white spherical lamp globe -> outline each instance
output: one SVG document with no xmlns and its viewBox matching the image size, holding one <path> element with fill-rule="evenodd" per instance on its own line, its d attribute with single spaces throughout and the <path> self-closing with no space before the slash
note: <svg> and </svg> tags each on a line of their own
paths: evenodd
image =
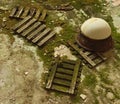
<svg viewBox="0 0 120 104">
<path fill-rule="evenodd" d="M 81 28 L 81 32 L 87 37 L 91 39 L 99 40 L 108 38 L 111 34 L 111 28 L 108 23 L 104 20 L 100 18 L 91 18 L 89 19 L 82 24 Z"/>
</svg>

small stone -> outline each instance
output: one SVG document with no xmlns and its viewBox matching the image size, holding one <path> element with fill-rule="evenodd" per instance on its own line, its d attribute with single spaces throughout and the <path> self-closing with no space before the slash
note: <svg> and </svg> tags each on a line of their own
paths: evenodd
<svg viewBox="0 0 120 104">
<path fill-rule="evenodd" d="M 2 24 L 1 24 L 3 28 L 6 27 L 6 22 L 2 22 Z"/>
<path fill-rule="evenodd" d="M 16 68 L 16 71 L 19 72 L 20 72 L 19 68 Z"/>
<path fill-rule="evenodd" d="M 106 95 L 107 98 L 111 100 L 115 98 L 114 94 L 112 92 L 108 92 Z"/>
<path fill-rule="evenodd" d="M 82 73 L 81 76 L 81 83 L 85 78 L 85 77 Z"/>
<path fill-rule="evenodd" d="M 43 85 L 45 85 L 45 82 L 43 82 Z"/>
<path fill-rule="evenodd" d="M 60 33 L 59 36 L 62 36 Z"/>
<path fill-rule="evenodd" d="M 64 29 L 62 27 L 58 26 L 59 27 L 55 27 L 54 30 L 57 34 L 61 34 L 59 33 Z"/>
<path fill-rule="evenodd" d="M 48 73 L 50 71 L 44 71 L 44 73 Z"/>
<path fill-rule="evenodd" d="M 87 96 L 83 94 L 80 94 L 80 97 L 84 100 L 85 100 Z"/>
<path fill-rule="evenodd" d="M 44 57 L 45 56 L 48 54 L 44 53 Z"/>
<path fill-rule="evenodd" d="M 25 75 L 28 75 L 28 72 L 25 72 Z"/>
<path fill-rule="evenodd" d="M 7 21 L 7 18 L 5 17 L 4 16 L 2 20 L 3 22 Z"/>
</svg>

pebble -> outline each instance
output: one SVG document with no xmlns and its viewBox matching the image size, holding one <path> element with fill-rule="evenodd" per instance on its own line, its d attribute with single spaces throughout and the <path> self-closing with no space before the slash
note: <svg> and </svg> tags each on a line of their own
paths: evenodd
<svg viewBox="0 0 120 104">
<path fill-rule="evenodd" d="M 28 72 L 25 72 L 25 75 L 28 75 Z"/>
<path fill-rule="evenodd" d="M 4 16 L 2 20 L 3 22 L 7 21 L 7 18 L 5 17 Z"/>
<path fill-rule="evenodd" d="M 84 100 L 88 97 L 84 94 L 80 94 L 80 97 Z"/>
<path fill-rule="evenodd" d="M 114 94 L 112 92 L 108 92 L 106 95 L 107 98 L 111 100 L 115 98 Z"/>
</svg>

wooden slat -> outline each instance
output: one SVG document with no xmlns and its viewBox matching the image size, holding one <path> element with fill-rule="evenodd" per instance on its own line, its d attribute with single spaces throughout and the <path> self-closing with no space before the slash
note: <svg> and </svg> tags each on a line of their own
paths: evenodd
<svg viewBox="0 0 120 104">
<path fill-rule="evenodd" d="M 73 74 L 72 81 L 71 83 L 69 92 L 72 94 L 74 94 L 76 84 L 77 80 L 77 78 L 80 66 L 81 63 L 80 60 L 77 60 L 76 65 L 75 65 Z"/>
<path fill-rule="evenodd" d="M 18 8 L 17 7 L 17 6 L 13 8 L 9 16 L 9 17 L 13 17 L 16 13 Z"/>
<path fill-rule="evenodd" d="M 17 30 L 17 33 L 21 33 L 22 32 L 35 22 L 37 21 L 37 20 L 33 18 L 34 19 L 32 19 L 27 23 L 23 26 Z"/>
<path fill-rule="evenodd" d="M 73 74 L 73 71 L 69 70 L 66 70 L 62 68 L 57 68 L 57 72 L 66 74 L 71 75 Z"/>
<path fill-rule="evenodd" d="M 52 85 L 52 84 L 55 74 L 57 66 L 57 62 L 52 68 L 47 82 L 46 87 L 48 89 L 50 89 Z"/>
<path fill-rule="evenodd" d="M 56 33 L 53 31 L 43 39 L 38 43 L 38 46 L 41 46 L 47 41 L 54 36 L 55 36 Z"/>
<path fill-rule="evenodd" d="M 86 51 L 83 53 L 87 56 L 93 53 L 90 53 L 92 52 L 87 51 Z"/>
<path fill-rule="evenodd" d="M 65 59 L 61 62 L 64 62 L 70 64 L 75 65 L 76 61 Z"/>
<path fill-rule="evenodd" d="M 33 43 L 35 43 L 42 38 L 49 32 L 50 32 L 50 30 L 52 29 L 48 28 L 46 29 L 41 33 L 32 40 Z"/>
<path fill-rule="evenodd" d="M 104 61 L 100 59 L 102 58 L 97 58 L 93 61 L 97 64 L 99 64 Z"/>
<path fill-rule="evenodd" d="M 60 79 L 56 78 L 54 78 L 53 83 L 54 84 L 58 84 L 62 86 L 65 86 L 70 87 L 70 83 L 71 85 L 70 81 Z"/>
<path fill-rule="evenodd" d="M 25 23 L 31 19 L 31 16 L 29 16 L 27 17 L 20 22 L 15 25 L 15 26 L 11 29 L 16 30 L 20 27 Z"/>
<path fill-rule="evenodd" d="M 24 32 L 20 35 L 25 36 L 29 34 L 41 24 L 41 22 L 38 22 L 34 23 L 31 27 L 24 31 Z"/>
<path fill-rule="evenodd" d="M 36 11 L 36 9 L 35 8 L 31 8 L 30 11 L 29 15 L 33 17 Z"/>
<path fill-rule="evenodd" d="M 63 74 L 59 73 L 56 73 L 55 76 L 57 78 L 65 79 L 66 80 L 70 80 L 71 81 L 72 80 L 72 76 L 65 74 L 61 73 Z"/>
<path fill-rule="evenodd" d="M 59 91 L 66 93 L 69 93 L 69 88 L 67 87 L 65 87 L 57 85 L 52 85 L 51 89 Z"/>
<path fill-rule="evenodd" d="M 108 59 L 101 54 L 100 53 L 96 53 L 101 59 L 105 61 L 106 60 Z"/>
<path fill-rule="evenodd" d="M 36 12 L 35 16 L 34 17 L 38 20 L 40 16 L 41 12 L 41 9 L 38 9 Z"/>
<path fill-rule="evenodd" d="M 34 32 L 27 36 L 27 39 L 30 40 L 31 39 L 38 34 L 40 33 L 38 32 L 40 32 L 47 27 L 45 26 L 47 25 L 42 24 L 44 25 L 42 25 L 35 30 Z"/>
<path fill-rule="evenodd" d="M 30 9 L 30 7 L 26 7 L 24 10 L 23 14 L 22 14 L 21 18 L 26 18 L 24 17 L 28 16 Z"/>
<path fill-rule="evenodd" d="M 87 56 L 91 59 L 91 60 L 96 57 L 99 57 L 95 54 L 91 54 Z"/>
<path fill-rule="evenodd" d="M 64 63 L 62 63 L 58 66 L 66 69 L 74 70 L 72 69 L 74 69 L 74 65 L 72 64 Z"/>
<path fill-rule="evenodd" d="M 44 20 L 47 14 L 47 11 L 44 9 L 42 12 L 42 14 L 39 20 L 42 21 Z"/>
<path fill-rule="evenodd" d="M 76 46 L 70 42 L 69 43 L 70 47 L 71 46 L 83 57 L 90 65 L 95 66 L 96 64 L 87 56 L 81 51 L 80 52 L 79 48 L 76 48 Z"/>
<path fill-rule="evenodd" d="M 24 7 L 23 6 L 19 6 L 18 9 L 17 13 L 16 13 L 15 17 L 18 18 L 21 16 L 24 9 Z"/>
</svg>

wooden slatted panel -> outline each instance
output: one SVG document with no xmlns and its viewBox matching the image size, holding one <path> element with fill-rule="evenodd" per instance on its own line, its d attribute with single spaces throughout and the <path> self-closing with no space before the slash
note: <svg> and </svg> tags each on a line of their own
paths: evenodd
<svg viewBox="0 0 120 104">
<path fill-rule="evenodd" d="M 77 80 L 77 78 L 79 70 L 81 64 L 80 60 L 77 60 L 76 65 L 75 65 L 73 74 L 72 81 L 71 83 L 69 92 L 72 94 L 74 94 L 76 84 Z"/>
<path fill-rule="evenodd" d="M 21 16 L 24 9 L 24 8 L 25 7 L 22 6 L 18 7 L 18 10 L 15 16 L 17 18 L 19 18 Z"/>
<path fill-rule="evenodd" d="M 30 7 L 26 7 L 24 10 L 23 14 L 22 14 L 21 18 L 26 18 L 24 17 L 28 16 L 30 9 Z"/>
<path fill-rule="evenodd" d="M 24 20 L 23 20 L 17 24 L 12 28 L 14 31 L 16 30 L 20 27 L 25 23 L 31 19 L 31 16 L 26 17 Z"/>
<path fill-rule="evenodd" d="M 43 44 L 54 36 L 55 36 L 56 33 L 53 31 L 42 40 L 38 43 L 38 46 L 42 46 Z"/>
<path fill-rule="evenodd" d="M 50 30 L 52 29 L 48 28 L 46 29 L 41 33 L 32 40 L 33 43 L 35 43 L 39 40 L 41 40 L 49 31 L 50 33 Z"/>
<path fill-rule="evenodd" d="M 39 32 L 40 32 L 47 27 L 45 26 L 47 25 L 42 24 L 44 25 L 42 25 L 35 30 L 34 32 L 27 36 L 28 41 L 29 40 L 33 38 L 35 36 L 39 34 Z"/>
<path fill-rule="evenodd" d="M 36 9 L 38 8 L 35 8 L 31 7 L 33 8 L 28 7 L 18 6 L 14 8 L 13 8 L 9 16 L 10 17 L 12 18 L 23 19 L 28 16 L 34 17 L 35 18 L 40 21 L 44 21 L 47 15 L 47 10 L 46 10 L 42 8 Z"/>
<path fill-rule="evenodd" d="M 46 88 L 50 89 L 52 85 L 52 84 L 55 74 L 57 67 L 57 62 L 52 68 L 47 82 L 46 87 Z"/>
<path fill-rule="evenodd" d="M 26 29 L 31 25 L 37 21 L 37 20 L 33 18 L 34 19 L 32 19 L 27 23 L 23 26 L 17 30 L 17 33 L 21 33 L 22 32 Z"/>
<path fill-rule="evenodd" d="M 16 13 L 18 8 L 16 7 L 14 7 L 11 12 L 9 16 L 9 17 L 13 17 Z"/>
<path fill-rule="evenodd" d="M 57 63 L 56 71 L 53 72 L 56 74 L 53 74 L 54 77 L 52 77 L 52 82 L 50 86 L 52 86 L 46 89 L 50 89 L 66 93 L 71 94 L 75 94 L 75 89 L 76 89 L 78 84 L 76 83 L 79 83 L 79 79 L 80 75 L 77 74 L 80 74 L 82 69 L 81 68 L 81 62 L 80 60 L 74 61 L 69 60 L 66 60 L 62 61 L 56 61 Z M 72 62 L 72 65 L 74 65 L 73 69 L 72 70 L 68 70 L 63 68 L 61 68 L 58 66 L 62 64 L 60 63 L 66 63 L 68 64 L 68 62 L 71 62 L 71 63 L 69 63 L 70 66 L 71 64 Z M 52 75 L 51 72 L 50 71 L 50 76 Z M 49 80 L 50 80 L 49 76 L 48 79 Z"/>
<path fill-rule="evenodd" d="M 40 26 L 41 22 L 36 22 L 36 23 L 26 30 L 20 35 L 25 36 L 29 34 L 39 26 Z"/>
<path fill-rule="evenodd" d="M 84 58 L 90 65 L 94 67 L 96 64 L 86 55 L 81 51 L 78 49 L 80 48 L 78 48 L 73 44 L 70 42 L 68 42 L 70 46 L 71 46 Z"/>
</svg>

